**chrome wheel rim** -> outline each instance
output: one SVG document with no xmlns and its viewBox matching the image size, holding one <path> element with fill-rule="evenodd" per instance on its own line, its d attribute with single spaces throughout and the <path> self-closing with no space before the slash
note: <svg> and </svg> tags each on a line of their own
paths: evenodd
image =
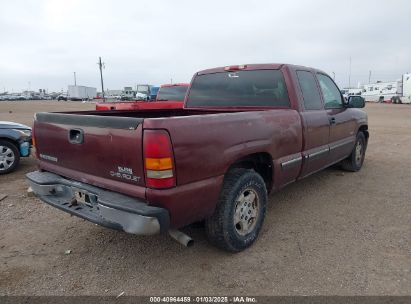
<svg viewBox="0 0 411 304">
<path fill-rule="evenodd" d="M 0 146 L 0 171 L 3 171 L 9 169 L 13 164 L 15 160 L 15 156 L 13 150 L 6 146 Z"/>
<path fill-rule="evenodd" d="M 243 236 L 248 234 L 252 232 L 256 225 L 259 213 L 260 206 L 258 196 L 256 192 L 252 189 L 248 188 L 239 195 L 236 200 L 236 204 L 234 216 L 234 227 L 238 234 Z"/>
<path fill-rule="evenodd" d="M 363 146 L 361 142 L 359 141 L 358 140 L 355 150 L 355 161 L 357 166 L 361 165 L 363 149 Z"/>
</svg>

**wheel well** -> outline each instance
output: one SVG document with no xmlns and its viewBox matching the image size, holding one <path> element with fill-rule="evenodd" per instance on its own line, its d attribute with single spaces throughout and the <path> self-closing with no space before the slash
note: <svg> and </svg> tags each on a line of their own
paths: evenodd
<svg viewBox="0 0 411 304">
<path fill-rule="evenodd" d="M 257 153 L 246 156 L 238 160 L 230 166 L 229 170 L 233 168 L 240 168 L 253 169 L 262 176 L 265 182 L 268 193 L 271 189 L 273 184 L 273 166 L 271 154 L 262 152 L 263 153 Z"/>
<path fill-rule="evenodd" d="M 19 146 L 18 142 L 12 139 L 5 137 L 0 137 L 1 142 L 2 141 L 6 141 L 16 146 L 17 150 L 19 147 Z"/>
<path fill-rule="evenodd" d="M 368 126 L 367 125 L 363 125 L 359 128 L 358 132 L 360 132 L 364 133 L 366 140 L 368 143 L 369 134 L 368 130 Z"/>
</svg>

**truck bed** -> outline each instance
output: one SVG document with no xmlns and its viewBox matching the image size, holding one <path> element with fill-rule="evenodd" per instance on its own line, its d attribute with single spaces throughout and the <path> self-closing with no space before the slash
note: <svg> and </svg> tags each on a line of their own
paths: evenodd
<svg viewBox="0 0 411 304">
<path fill-rule="evenodd" d="M 146 200 L 151 204 L 166 208 L 173 214 L 183 212 L 190 221 L 211 211 L 210 204 L 214 205 L 219 193 L 224 174 L 231 164 L 244 156 L 256 153 L 265 153 L 266 157 L 272 157 L 274 166 L 280 166 L 280 161 L 285 161 L 294 155 L 300 155 L 302 144 L 301 123 L 299 113 L 293 109 L 224 111 L 173 109 L 168 110 L 120 111 L 89 111 L 58 113 L 38 113 L 34 122 L 35 136 L 40 169 L 71 179 Z M 143 153 L 143 130 L 164 129 L 170 134 L 174 156 L 176 183 L 179 195 L 172 194 L 176 188 L 161 190 L 147 188 L 145 181 Z M 297 167 L 281 175 L 275 182 L 279 186 L 294 180 L 299 168 Z M 78 144 L 70 142 L 70 132 L 83 132 L 84 141 Z M 198 197 L 193 197 L 191 193 L 188 198 L 181 196 L 187 188 L 187 196 L 194 187 L 199 189 Z M 189 222 L 175 222 L 172 218 L 172 225 L 181 226 Z M 212 199 L 202 202 L 201 195 Z"/>
</svg>

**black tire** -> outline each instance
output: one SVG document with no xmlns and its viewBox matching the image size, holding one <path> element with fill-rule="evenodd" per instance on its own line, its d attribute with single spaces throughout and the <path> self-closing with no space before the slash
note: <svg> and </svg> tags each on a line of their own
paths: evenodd
<svg viewBox="0 0 411 304">
<path fill-rule="evenodd" d="M 344 170 L 348 171 L 355 172 L 359 171 L 362 167 L 364 161 L 367 144 L 365 136 L 363 132 L 359 132 L 357 135 L 355 144 L 350 156 L 341 162 L 341 166 Z M 361 151 L 360 153 L 357 151 L 359 145 L 361 145 Z"/>
<path fill-rule="evenodd" d="M 16 145 L 8 141 L 4 140 L 0 140 L 0 175 L 9 173 L 15 170 L 17 167 L 19 163 L 20 159 L 20 154 L 18 149 Z M 12 156 L 13 160 L 9 162 L 9 161 L 6 160 L 11 158 Z"/>
<path fill-rule="evenodd" d="M 239 252 L 251 246 L 257 238 L 263 224 L 267 205 L 267 191 L 265 183 L 262 177 L 252 169 L 235 168 L 231 170 L 226 174 L 220 197 L 213 215 L 205 221 L 206 234 L 210 242 L 214 245 L 224 250 L 231 252 Z M 240 222 L 235 223 L 236 209 L 241 217 Z M 246 218 L 250 214 L 255 214 L 255 217 Z M 248 203 L 250 199 L 253 203 Z M 241 227 L 243 223 L 246 227 Z"/>
</svg>

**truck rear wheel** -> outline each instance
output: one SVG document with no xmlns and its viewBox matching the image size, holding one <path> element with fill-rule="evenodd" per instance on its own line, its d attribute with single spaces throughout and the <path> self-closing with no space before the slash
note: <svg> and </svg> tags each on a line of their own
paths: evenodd
<svg viewBox="0 0 411 304">
<path fill-rule="evenodd" d="M 257 238 L 263 224 L 266 210 L 267 200 L 267 191 L 265 183 L 262 177 L 253 170 L 249 169 L 237 168 L 229 171 L 226 175 L 218 203 L 213 215 L 206 220 L 205 224 L 207 236 L 211 243 L 220 248 L 232 252 L 239 252 L 251 246 Z"/>
<path fill-rule="evenodd" d="M 350 156 L 341 162 L 342 168 L 345 170 L 355 172 L 360 170 L 362 166 L 365 156 L 366 145 L 366 141 L 365 136 L 363 132 L 359 132 L 357 135 L 356 142 Z"/>
<path fill-rule="evenodd" d="M 19 151 L 17 147 L 12 143 L 8 141 L 4 140 L 0 140 L 0 174 L 6 174 L 15 170 L 19 163 L 20 157 Z"/>
</svg>

